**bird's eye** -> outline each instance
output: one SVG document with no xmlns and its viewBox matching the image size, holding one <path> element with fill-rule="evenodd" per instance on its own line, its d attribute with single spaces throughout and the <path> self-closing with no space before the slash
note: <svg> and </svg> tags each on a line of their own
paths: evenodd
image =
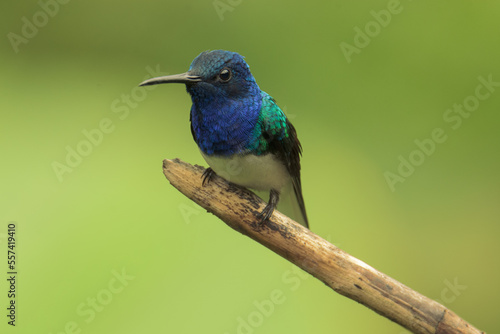
<svg viewBox="0 0 500 334">
<path fill-rule="evenodd" d="M 219 76 L 220 80 L 223 82 L 227 82 L 231 79 L 232 75 L 232 74 L 229 68 L 224 68 L 220 71 Z"/>
</svg>

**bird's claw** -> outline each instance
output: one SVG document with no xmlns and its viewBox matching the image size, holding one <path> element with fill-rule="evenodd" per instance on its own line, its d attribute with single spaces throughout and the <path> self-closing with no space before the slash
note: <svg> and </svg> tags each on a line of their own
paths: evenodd
<svg viewBox="0 0 500 334">
<path fill-rule="evenodd" d="M 268 203 L 261 213 L 260 213 L 256 216 L 260 219 L 260 223 L 263 224 L 269 220 L 278 204 L 279 200 L 280 193 L 277 191 L 271 188 L 269 201 Z"/>
<path fill-rule="evenodd" d="M 202 186 L 204 186 L 209 183 L 215 173 L 212 168 L 209 167 L 203 172 L 202 177 Z"/>
<path fill-rule="evenodd" d="M 257 216 L 260 220 L 260 224 L 263 224 L 269 220 L 273 213 L 275 208 L 272 204 L 267 204 L 266 206 Z"/>
</svg>

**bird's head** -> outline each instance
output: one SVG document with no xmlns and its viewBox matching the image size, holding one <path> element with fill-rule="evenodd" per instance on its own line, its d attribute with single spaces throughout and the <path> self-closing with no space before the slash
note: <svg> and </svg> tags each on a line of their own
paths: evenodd
<svg viewBox="0 0 500 334">
<path fill-rule="evenodd" d="M 261 92 L 256 82 L 250 71 L 249 67 L 241 55 L 237 53 L 223 50 L 215 50 L 203 52 L 194 59 L 188 71 L 181 74 L 159 77 L 147 80 L 139 85 L 142 86 L 166 83 L 184 83 L 195 104 L 200 103 L 208 102 L 214 99 L 242 99 L 254 97 Z"/>
</svg>

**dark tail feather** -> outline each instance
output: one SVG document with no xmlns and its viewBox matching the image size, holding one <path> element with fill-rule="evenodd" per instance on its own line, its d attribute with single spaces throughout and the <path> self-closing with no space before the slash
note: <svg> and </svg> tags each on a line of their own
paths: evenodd
<svg viewBox="0 0 500 334">
<path fill-rule="evenodd" d="M 292 181 L 294 197 L 300 211 L 303 220 L 304 221 L 300 223 L 309 229 L 309 225 L 305 207 L 304 199 L 303 199 L 301 183 L 299 178 L 293 178 Z"/>
</svg>

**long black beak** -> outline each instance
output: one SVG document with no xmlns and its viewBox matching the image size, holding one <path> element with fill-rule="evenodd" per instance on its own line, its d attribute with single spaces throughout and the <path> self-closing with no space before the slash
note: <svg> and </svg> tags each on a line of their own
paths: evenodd
<svg viewBox="0 0 500 334">
<path fill-rule="evenodd" d="M 201 77 L 196 75 L 193 75 L 188 72 L 185 73 L 180 74 L 158 77 L 150 79 L 149 79 L 141 83 L 139 86 L 143 86 L 160 84 L 167 83 L 184 83 L 186 84 L 198 82 L 202 81 Z"/>
</svg>

